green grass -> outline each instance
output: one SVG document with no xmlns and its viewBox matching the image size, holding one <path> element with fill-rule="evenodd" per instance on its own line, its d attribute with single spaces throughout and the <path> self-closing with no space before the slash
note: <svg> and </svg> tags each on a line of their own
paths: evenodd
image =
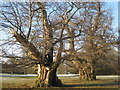
<svg viewBox="0 0 120 90">
<path fill-rule="evenodd" d="M 118 88 L 119 84 L 118 86 L 119 81 L 118 80 L 120 79 L 116 78 L 106 78 L 108 77 L 104 78 L 97 78 L 97 80 L 93 81 L 80 81 L 78 77 L 60 77 L 61 80 L 63 84 L 63 88 L 62 86 L 61 89 L 64 88 L 64 89 L 67 88 Z M 1 80 L 2 78 L 2 88 L 31 88 L 34 84 L 34 83 L 37 78 L 35 77 L 25 77 L 27 78 L 23 77 L 24 78 L 20 77 L 0 77 Z M 49 90 L 53 89 L 52 90 L 55 88 L 49 88 Z M 45 88 L 41 88 L 40 90 L 44 89 Z"/>
</svg>

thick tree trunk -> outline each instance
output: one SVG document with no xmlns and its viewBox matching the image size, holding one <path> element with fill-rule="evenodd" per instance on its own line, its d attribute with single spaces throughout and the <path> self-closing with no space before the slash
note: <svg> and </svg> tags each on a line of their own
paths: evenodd
<svg viewBox="0 0 120 90">
<path fill-rule="evenodd" d="M 96 80 L 96 74 L 94 68 L 92 71 L 91 69 L 91 73 L 89 70 L 80 70 L 79 73 L 79 79 L 82 80 L 88 80 L 86 81 Z"/>
<path fill-rule="evenodd" d="M 92 77 L 91 74 L 92 76 L 91 72 L 92 68 L 90 64 L 88 63 L 81 63 L 83 64 L 79 72 L 79 76 L 80 80 L 92 80 Z"/>
<path fill-rule="evenodd" d="M 79 79 L 82 80 L 86 80 L 91 81 L 92 80 L 96 80 L 96 78 L 95 65 L 92 63 L 90 63 L 85 60 L 80 59 L 78 60 L 74 60 L 72 61 L 75 66 L 76 64 L 76 68 L 78 68 L 79 72 Z M 93 67 L 93 65 L 94 65 L 94 66 Z"/>
<path fill-rule="evenodd" d="M 79 79 L 82 80 L 91 80 L 90 73 L 86 73 L 88 72 L 85 70 L 80 70 L 79 73 Z"/>
<path fill-rule="evenodd" d="M 40 65 L 40 67 L 41 69 L 40 70 L 38 69 L 38 78 L 37 81 L 36 80 L 35 87 L 56 87 L 56 86 L 62 86 L 62 84 L 61 81 L 58 78 L 56 74 L 56 69 L 55 70 L 51 69 L 49 67 L 45 67 L 46 66 Z M 38 68 L 39 68 L 39 67 Z"/>
<path fill-rule="evenodd" d="M 80 80 L 91 80 L 89 81 L 94 80 L 96 80 L 96 77 L 95 66 L 91 64 L 84 64 L 86 65 L 82 65 L 84 66 L 80 68 L 82 69 L 79 70 L 79 76 Z"/>
</svg>

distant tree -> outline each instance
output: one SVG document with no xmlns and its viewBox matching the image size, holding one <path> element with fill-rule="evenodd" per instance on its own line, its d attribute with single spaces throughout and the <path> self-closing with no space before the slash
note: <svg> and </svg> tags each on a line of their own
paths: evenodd
<svg viewBox="0 0 120 90">
<path fill-rule="evenodd" d="M 85 40 L 83 45 L 83 49 L 85 52 L 85 54 L 84 54 L 87 61 L 89 63 L 92 65 L 92 70 L 91 74 L 93 75 L 92 78 L 95 79 L 96 79 L 95 69 L 96 67 L 96 63 L 99 59 L 103 58 L 105 59 L 107 55 L 108 50 L 113 46 L 118 44 L 120 41 L 117 40 L 117 38 L 113 32 L 114 32 L 114 29 L 112 29 L 112 21 L 113 19 L 110 13 L 112 12 L 109 12 L 111 11 L 101 8 L 105 6 L 101 5 L 104 4 L 99 2 L 100 3 L 96 3 L 96 8 L 93 10 L 95 10 L 94 15 L 95 16 L 89 15 L 89 19 L 88 20 L 90 21 L 88 27 L 86 28 L 88 28 L 85 33 L 86 33 L 86 35 Z"/>
<path fill-rule="evenodd" d="M 75 49 L 75 46 L 77 42 L 76 42 L 74 37 L 71 36 L 74 35 L 75 30 L 72 29 L 73 31 L 68 30 L 68 35 L 72 37 L 72 38 L 69 39 L 69 50 L 67 51 L 71 60 L 75 64 L 79 71 L 80 75 L 80 79 L 85 80 L 95 80 L 96 78 L 96 64 L 98 60 L 104 60 L 108 57 L 111 56 L 107 53 L 110 49 L 110 48 L 119 43 L 120 43 L 120 42 L 117 38 L 113 32 L 114 32 L 111 25 L 112 25 L 112 19 L 111 12 L 109 10 L 102 8 L 104 7 L 104 3 L 98 2 L 96 3 L 85 3 L 85 8 L 82 9 L 81 15 L 83 15 L 84 19 L 79 20 L 83 23 L 79 24 L 82 26 L 81 30 L 81 34 L 79 38 L 78 37 L 77 40 L 79 39 L 79 42 L 81 42 L 81 46 L 76 46 L 76 47 L 80 47 L 77 49 Z M 69 27 L 66 29 L 70 29 L 70 27 Z M 74 23 L 74 25 L 78 25 L 76 24 Z M 78 44 L 80 45 L 80 43 Z"/>
</svg>

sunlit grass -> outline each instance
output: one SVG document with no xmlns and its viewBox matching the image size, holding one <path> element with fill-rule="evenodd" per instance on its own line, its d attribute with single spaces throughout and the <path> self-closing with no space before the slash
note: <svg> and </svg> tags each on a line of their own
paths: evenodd
<svg viewBox="0 0 120 90">
<path fill-rule="evenodd" d="M 67 87 L 76 88 L 118 88 L 118 78 L 114 78 L 110 77 L 112 78 L 108 77 L 110 78 L 106 77 L 102 78 L 103 77 L 98 77 L 97 80 L 91 81 L 80 81 L 78 77 L 59 77 L 61 80 L 63 84 L 63 85 L 62 89 L 64 87 L 69 88 Z M 37 78 L 38 77 L 0 77 L 1 80 L 2 78 L 2 88 L 31 88 L 34 84 L 34 83 Z"/>
</svg>

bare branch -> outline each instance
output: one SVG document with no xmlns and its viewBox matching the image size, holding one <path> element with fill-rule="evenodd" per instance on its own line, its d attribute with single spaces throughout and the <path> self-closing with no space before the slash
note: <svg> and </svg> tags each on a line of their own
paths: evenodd
<svg viewBox="0 0 120 90">
<path fill-rule="evenodd" d="M 42 59 L 42 54 L 38 51 L 34 45 L 25 38 L 16 32 L 12 29 L 11 30 L 14 35 L 14 36 L 20 44 L 26 48 L 32 53 L 34 57 L 38 59 L 38 58 L 41 59 Z"/>
</svg>

